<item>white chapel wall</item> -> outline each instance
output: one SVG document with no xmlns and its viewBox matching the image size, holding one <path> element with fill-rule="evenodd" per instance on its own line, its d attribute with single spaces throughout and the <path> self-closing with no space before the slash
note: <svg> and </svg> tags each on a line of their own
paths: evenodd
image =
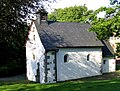
<svg viewBox="0 0 120 91">
<path fill-rule="evenodd" d="M 39 79 L 41 83 L 44 83 L 44 66 L 43 68 L 44 64 L 44 54 L 45 50 L 42 44 L 40 39 L 36 28 L 34 22 L 33 23 L 29 32 L 28 39 L 26 43 L 26 55 L 27 63 L 26 61 L 27 65 L 27 76 L 28 80 L 35 81 L 36 81 L 37 69 L 39 68 L 40 73 L 39 71 L 40 75 L 41 74 Z M 39 66 L 38 68 L 38 64 L 39 62 Z"/>
<path fill-rule="evenodd" d="M 116 70 L 116 62 L 114 58 L 112 57 L 105 57 L 103 58 L 102 69 L 102 73 L 104 73 L 115 72 Z"/>
<path fill-rule="evenodd" d="M 63 81 L 68 80 L 81 78 L 86 77 L 98 75 L 101 75 L 101 71 L 102 59 L 102 53 L 101 48 L 60 48 L 56 55 L 57 55 L 57 81 Z M 68 54 L 68 58 L 67 62 L 64 62 L 64 55 L 67 54 Z M 90 56 L 89 60 L 88 62 L 87 57 L 88 53 Z"/>
</svg>

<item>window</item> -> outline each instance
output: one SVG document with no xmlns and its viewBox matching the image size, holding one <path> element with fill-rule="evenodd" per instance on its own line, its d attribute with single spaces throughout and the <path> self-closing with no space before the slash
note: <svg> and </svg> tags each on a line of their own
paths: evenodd
<svg viewBox="0 0 120 91">
<path fill-rule="evenodd" d="M 33 60 L 35 60 L 35 55 L 33 53 Z"/>
<path fill-rule="evenodd" d="M 87 61 L 90 61 L 90 54 L 88 54 L 87 57 Z"/>
<path fill-rule="evenodd" d="M 47 68 L 47 70 L 50 70 L 50 68 Z"/>
<path fill-rule="evenodd" d="M 56 70 L 55 66 L 54 68 L 53 66 L 53 70 Z"/>
<path fill-rule="evenodd" d="M 32 32 L 36 31 L 35 30 L 35 27 L 33 27 L 33 31 Z"/>
<path fill-rule="evenodd" d="M 68 58 L 68 54 L 65 54 L 64 57 L 64 62 L 65 62 L 69 61 L 67 60 Z"/>
<path fill-rule="evenodd" d="M 103 60 L 103 64 L 105 64 L 107 60 Z"/>
<path fill-rule="evenodd" d="M 35 35 L 33 35 L 33 39 L 35 42 Z"/>
<path fill-rule="evenodd" d="M 52 52 L 51 55 L 55 55 L 55 52 Z"/>
<path fill-rule="evenodd" d="M 31 30 L 31 32 L 34 32 L 35 31 L 35 27 L 34 26 Z"/>
</svg>

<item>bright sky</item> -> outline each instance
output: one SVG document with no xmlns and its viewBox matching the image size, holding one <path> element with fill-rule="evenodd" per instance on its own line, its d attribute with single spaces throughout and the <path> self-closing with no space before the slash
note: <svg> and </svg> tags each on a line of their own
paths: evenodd
<svg viewBox="0 0 120 91">
<path fill-rule="evenodd" d="M 108 6 L 110 2 L 110 0 L 57 0 L 57 3 L 54 3 L 50 4 L 52 9 L 61 8 L 63 8 L 77 5 L 77 6 L 86 4 L 86 5 L 90 11 L 91 9 L 94 10 L 95 10 L 102 6 Z M 51 10 L 48 10 L 48 12 L 51 12 Z"/>
</svg>

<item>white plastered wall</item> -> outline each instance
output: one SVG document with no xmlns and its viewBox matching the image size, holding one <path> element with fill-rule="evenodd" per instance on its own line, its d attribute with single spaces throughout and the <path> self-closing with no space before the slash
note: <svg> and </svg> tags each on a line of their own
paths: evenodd
<svg viewBox="0 0 120 91">
<path fill-rule="evenodd" d="M 112 57 L 105 57 L 104 59 L 103 57 L 103 61 L 102 65 L 103 63 L 102 68 L 102 73 L 104 73 L 115 72 L 116 68 L 116 62 L 114 58 Z"/>
<path fill-rule="evenodd" d="M 44 58 L 45 58 L 44 54 L 45 50 L 42 44 L 36 28 L 34 22 L 33 22 L 30 28 L 30 29 L 27 42 L 26 43 L 26 57 L 27 63 L 26 61 L 27 67 L 27 76 L 28 80 L 35 81 L 36 83 L 36 75 L 39 75 L 37 74 L 37 70 L 39 67 L 40 78 L 39 78 L 41 83 L 44 83 Z M 38 64 L 39 62 L 39 66 L 38 68 Z"/>
<path fill-rule="evenodd" d="M 56 55 L 57 59 L 57 81 L 62 81 L 76 79 L 86 77 L 98 75 L 101 75 L 101 71 L 102 59 L 102 53 L 101 48 L 60 48 Z M 67 62 L 64 62 L 64 55 L 67 54 L 68 54 L 68 58 Z M 90 58 L 88 62 L 87 58 L 87 55 L 90 54 Z"/>
</svg>

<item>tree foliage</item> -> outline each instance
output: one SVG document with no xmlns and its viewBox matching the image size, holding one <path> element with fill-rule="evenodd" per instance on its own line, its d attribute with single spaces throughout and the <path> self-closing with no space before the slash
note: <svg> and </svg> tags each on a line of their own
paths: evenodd
<svg viewBox="0 0 120 91">
<path fill-rule="evenodd" d="M 117 36 L 120 37 L 120 7 L 117 3 L 117 5 L 108 7 L 102 7 L 95 11 L 93 15 L 91 15 L 91 17 L 89 19 L 92 26 L 90 29 L 90 31 L 93 31 L 97 33 L 97 37 L 100 39 L 108 39 L 109 37 L 115 35 L 113 36 Z M 105 16 L 106 17 L 102 18 L 97 17 L 97 13 L 98 14 L 101 12 L 105 11 L 103 12 L 105 12 Z M 119 3 L 115 0 L 116 1 L 111 0 L 111 4 L 115 4 L 116 2 Z"/>
<path fill-rule="evenodd" d="M 25 68 L 25 47 L 24 47 L 27 35 L 28 29 L 25 22 L 29 18 L 30 14 L 32 14 L 36 12 L 39 8 L 43 7 L 44 4 L 42 3 L 48 3 L 54 0 L 0 0 L 0 9 L 1 13 L 0 14 L 0 63 L 0 73 L 6 72 L 5 71 L 4 69 L 8 69 L 10 65 L 10 69 L 17 64 L 20 68 L 18 69 L 23 69 L 23 65 Z M 4 66 L 6 67 L 3 67 Z M 1 77 L 1 74 L 0 75 Z"/>
<path fill-rule="evenodd" d="M 50 14 L 49 13 L 48 19 L 56 21 L 65 22 L 85 22 L 88 18 L 88 16 L 92 13 L 94 12 L 92 10 L 88 10 L 86 6 L 85 5 L 83 6 L 79 6 L 69 7 L 62 9 L 61 8 L 57 9 L 53 12 Z"/>
<path fill-rule="evenodd" d="M 9 41 L 11 42 L 14 38 L 15 37 L 15 38 L 19 38 L 17 36 L 21 35 L 20 34 L 24 34 L 24 32 L 22 33 L 22 30 L 25 31 L 25 21 L 28 17 L 29 19 L 29 17 L 31 13 L 35 13 L 35 11 L 39 8 L 41 8 L 43 4 L 42 3 L 46 1 L 51 1 L 49 0 L 1 0 L 0 3 L 0 12 L 1 10 L 0 17 L 0 41 L 4 41 L 9 42 Z M 14 37 L 13 37 L 11 36 L 15 36 Z M 17 34 L 19 35 L 16 35 Z"/>
<path fill-rule="evenodd" d="M 117 44 L 116 56 L 119 58 L 120 58 L 120 43 Z"/>
<path fill-rule="evenodd" d="M 117 4 L 117 5 L 120 4 L 120 0 L 110 0 L 110 4 L 112 5 Z"/>
</svg>

